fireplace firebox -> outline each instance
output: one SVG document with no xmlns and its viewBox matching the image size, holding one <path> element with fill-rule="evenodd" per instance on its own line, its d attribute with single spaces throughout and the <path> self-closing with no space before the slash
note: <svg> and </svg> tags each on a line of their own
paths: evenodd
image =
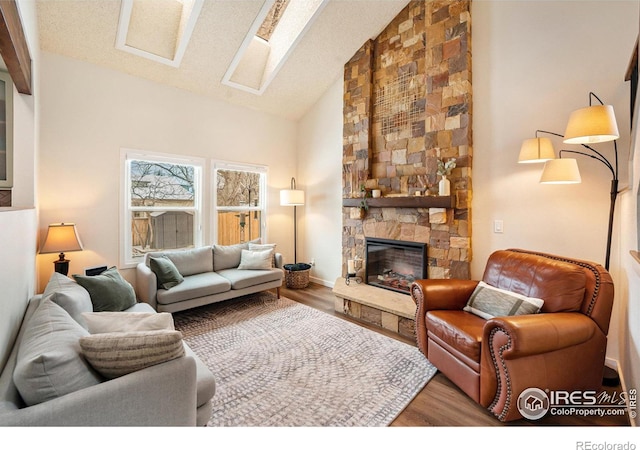
<svg viewBox="0 0 640 450">
<path fill-rule="evenodd" d="M 366 250 L 365 282 L 371 285 L 403 293 L 410 294 L 410 284 L 417 279 L 427 279 L 427 245 L 422 243 L 374 238 L 365 238 Z"/>
</svg>

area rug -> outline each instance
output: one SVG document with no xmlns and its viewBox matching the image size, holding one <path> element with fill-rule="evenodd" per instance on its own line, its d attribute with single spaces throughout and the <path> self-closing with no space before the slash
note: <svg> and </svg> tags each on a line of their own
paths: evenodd
<svg viewBox="0 0 640 450">
<path fill-rule="evenodd" d="M 174 314 L 175 325 L 189 345 L 214 374 L 216 381 L 216 392 L 212 400 L 213 410 L 209 426 L 350 426 L 388 426 L 435 374 L 436 368 L 414 347 L 313 308 L 265 292 L 221 304 L 207 306 Z"/>
</svg>

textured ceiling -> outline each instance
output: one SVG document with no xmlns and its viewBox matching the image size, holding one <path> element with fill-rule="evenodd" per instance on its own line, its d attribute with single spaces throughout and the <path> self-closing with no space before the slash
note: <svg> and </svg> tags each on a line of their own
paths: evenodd
<svg viewBox="0 0 640 450">
<path fill-rule="evenodd" d="M 118 50 L 114 47 L 120 10 L 120 0 L 37 0 L 37 8 L 41 49 L 45 51 L 71 57 L 189 91 L 295 120 L 301 117 L 342 73 L 343 66 L 368 39 L 375 38 L 384 28 L 407 4 L 409 0 L 330 0 L 292 52 L 288 59 L 261 97 L 220 84 L 226 71 L 265 2 L 261 0 L 205 0 L 191 39 L 181 64 L 178 69 Z"/>
</svg>

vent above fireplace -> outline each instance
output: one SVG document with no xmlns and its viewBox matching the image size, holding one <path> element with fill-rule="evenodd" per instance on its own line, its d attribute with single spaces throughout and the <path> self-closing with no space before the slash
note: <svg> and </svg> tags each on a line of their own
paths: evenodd
<svg viewBox="0 0 640 450">
<path fill-rule="evenodd" d="M 366 247 L 365 282 L 370 285 L 403 293 L 410 294 L 410 284 L 417 279 L 427 279 L 427 245 L 423 243 L 375 238 L 365 238 Z"/>
</svg>

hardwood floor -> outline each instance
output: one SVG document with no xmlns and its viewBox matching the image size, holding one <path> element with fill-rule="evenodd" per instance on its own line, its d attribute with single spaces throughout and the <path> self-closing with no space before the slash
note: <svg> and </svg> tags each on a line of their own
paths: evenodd
<svg viewBox="0 0 640 450">
<path fill-rule="evenodd" d="M 522 426 L 630 426 L 627 416 L 592 417 L 568 416 L 547 416 L 537 421 L 521 420 L 505 423 L 499 421 L 485 409 L 473 401 L 442 374 L 438 372 L 391 425 L 399 427 L 420 426 Z M 287 298 L 355 323 L 393 338 L 415 346 L 415 342 L 397 334 L 356 320 L 334 311 L 334 296 L 331 289 L 311 282 L 307 288 L 294 290 L 282 288 L 281 295 Z M 620 392 L 620 387 L 613 388 L 602 386 L 609 393 Z"/>
</svg>

